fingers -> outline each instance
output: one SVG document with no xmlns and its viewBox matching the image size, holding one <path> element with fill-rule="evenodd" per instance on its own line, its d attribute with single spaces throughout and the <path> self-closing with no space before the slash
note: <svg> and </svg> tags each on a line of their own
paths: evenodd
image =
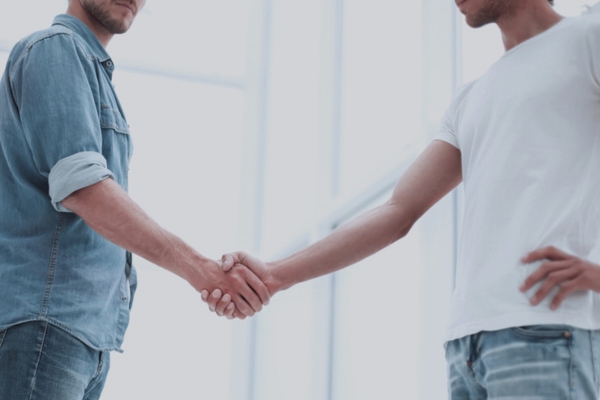
<svg viewBox="0 0 600 400">
<path fill-rule="evenodd" d="M 563 282 L 569 281 L 578 275 L 578 271 L 572 268 L 568 269 L 564 269 L 554 272 L 550 273 L 540 288 L 536 293 L 530 300 L 532 305 L 536 305 L 543 301 L 544 298 L 550 293 L 552 289 L 557 286 L 562 286 Z"/>
<path fill-rule="evenodd" d="M 245 315 L 237 308 L 235 308 L 233 315 L 233 317 L 238 319 L 242 320 L 246 319 L 246 315 Z"/>
<path fill-rule="evenodd" d="M 226 273 L 226 281 L 225 286 L 220 286 L 232 295 L 228 295 L 218 289 L 209 295 L 207 291 L 201 291 L 203 301 L 207 303 L 211 311 L 216 312 L 219 316 L 234 317 L 239 317 L 242 315 L 245 317 L 251 317 L 262 310 L 263 306 L 269 303 L 271 294 L 260 276 L 269 277 L 269 272 L 265 263 L 243 252 L 237 252 L 223 255 L 220 261 L 221 270 Z M 232 301 L 235 305 L 235 311 L 228 307 Z M 227 273 L 231 271 L 236 273 Z M 262 274 L 257 276 L 257 273 Z"/>
<path fill-rule="evenodd" d="M 222 293 L 220 289 L 216 289 L 210 296 L 207 300 L 208 305 L 210 310 L 216 312 L 217 315 L 222 316 L 232 315 L 235 305 L 232 301 L 232 296 L 227 293 L 221 297 Z"/>
<path fill-rule="evenodd" d="M 254 316 L 256 312 L 255 311 L 251 305 L 247 302 L 245 298 L 240 295 L 234 295 L 234 302 L 239 311 L 244 315 L 250 317 Z"/>
<path fill-rule="evenodd" d="M 261 312 L 263 305 L 261 300 L 249 285 L 247 282 L 246 276 L 248 271 L 244 267 L 240 266 L 235 268 L 232 272 L 226 275 L 232 290 L 239 298 L 245 300 L 241 303 L 234 296 L 234 301 L 239 310 L 247 316 L 252 316 L 257 312 Z"/>
<path fill-rule="evenodd" d="M 232 304 L 231 301 L 232 299 L 230 294 L 225 294 L 219 301 L 216 306 L 215 309 L 216 313 L 220 316 L 224 316 L 224 312 L 227 307 L 231 304 Z"/>
<path fill-rule="evenodd" d="M 221 263 L 222 261 L 222 271 L 227 272 L 233 268 L 233 267 L 236 263 L 236 257 L 231 253 L 222 256 Z"/>
<path fill-rule="evenodd" d="M 571 260 L 562 261 L 548 262 L 543 264 L 527 278 L 523 284 L 520 288 L 521 292 L 525 292 L 550 275 L 558 271 L 568 268 L 573 264 Z"/>
<path fill-rule="evenodd" d="M 550 308 L 554 310 L 558 308 L 569 294 L 575 291 L 584 290 L 589 290 L 600 291 L 600 270 L 597 265 L 591 263 L 573 256 L 569 256 L 567 260 L 546 262 L 526 279 L 525 283 L 521 286 L 520 290 L 524 292 L 528 290 L 536 284 L 543 281 L 540 287 L 530 301 L 532 305 L 537 305 L 545 299 L 554 288 L 559 287 L 558 292 L 550 304 Z"/>
<path fill-rule="evenodd" d="M 247 281 L 244 281 L 244 288 L 240 292 L 240 293 L 248 304 L 251 306 L 254 312 L 258 312 L 262 311 L 263 305 L 262 301 L 259 297 L 252 289 L 248 284 Z M 245 314 L 248 316 L 253 316 L 251 315 Z"/>
<path fill-rule="evenodd" d="M 235 305 L 233 302 L 230 302 L 228 306 L 225 309 L 223 315 L 228 319 L 233 319 L 235 310 L 236 310 Z"/>
<path fill-rule="evenodd" d="M 246 280 L 247 283 L 250 287 L 253 292 L 257 294 L 263 306 L 264 305 L 268 305 L 270 301 L 270 295 L 269 291 L 265 285 L 252 271 L 248 270 L 243 270 L 242 274 Z"/>
<path fill-rule="evenodd" d="M 222 298 L 220 297 L 221 291 L 218 289 L 216 289 L 211 296 L 207 290 L 201 290 L 201 297 L 204 302 L 208 304 L 212 312 L 213 307 L 215 311 L 219 316 L 224 316 L 228 319 L 240 318 L 237 315 L 242 315 L 244 319 L 246 316 L 238 312 L 236 315 L 237 310 L 234 303 L 232 302 L 232 298 L 230 294 L 225 294 Z"/>
<path fill-rule="evenodd" d="M 239 259 L 239 263 L 243 264 L 245 266 L 256 275 L 259 279 L 263 279 L 268 273 L 268 269 L 265 263 L 261 260 L 255 257 L 243 252 L 238 252 Z"/>
<path fill-rule="evenodd" d="M 567 259 L 574 258 L 573 256 L 560 250 L 553 246 L 549 246 L 534 251 L 528 254 L 522 258 L 522 262 L 527 263 L 531 263 L 540 260 L 547 259 L 553 261 L 563 260 Z"/>
<path fill-rule="evenodd" d="M 222 291 L 219 289 L 215 289 L 209 297 L 207 301 L 209 308 L 212 312 L 216 311 L 217 304 L 221 298 L 222 296 Z"/>
<path fill-rule="evenodd" d="M 561 288 L 558 293 L 554 298 L 550 306 L 551 310 L 556 310 L 560 306 L 567 296 L 573 292 L 580 290 L 585 290 L 585 283 L 583 282 L 581 277 L 575 279 L 568 282 L 561 286 Z"/>
</svg>

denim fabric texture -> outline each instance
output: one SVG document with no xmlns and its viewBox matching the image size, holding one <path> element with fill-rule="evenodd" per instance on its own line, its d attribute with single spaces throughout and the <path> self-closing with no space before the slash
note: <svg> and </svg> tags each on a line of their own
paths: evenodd
<svg viewBox="0 0 600 400">
<path fill-rule="evenodd" d="M 37 321 L 17 325 L 0 332 L 0 399 L 25 400 L 97 400 L 102 392 L 110 365 L 110 353 L 94 350 L 61 329 L 42 321 Z"/>
<path fill-rule="evenodd" d="M 70 333 L 96 350 L 120 350 L 129 319 L 130 309 L 136 286 L 136 276 L 129 253 L 105 239 L 86 225 L 83 220 L 59 204 L 74 191 L 111 178 L 127 191 L 129 162 L 133 151 L 128 124 L 111 82 L 114 64 L 99 40 L 86 25 L 76 18 L 68 15 L 58 15 L 50 28 L 30 35 L 16 44 L 10 55 L 0 83 L 0 215 L 0 330 L 28 321 L 45 321 Z"/>
<path fill-rule="evenodd" d="M 600 394 L 598 368 L 600 345 L 600 331 L 578 329 L 564 325 L 535 325 L 488 332 L 482 332 L 446 343 L 446 356 L 448 364 L 448 388 L 450 400 L 598 400 Z"/>
</svg>

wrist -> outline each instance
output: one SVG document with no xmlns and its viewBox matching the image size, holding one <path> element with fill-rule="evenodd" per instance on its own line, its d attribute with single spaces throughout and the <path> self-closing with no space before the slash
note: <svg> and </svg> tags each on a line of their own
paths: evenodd
<svg viewBox="0 0 600 400">
<path fill-rule="evenodd" d="M 293 281 L 289 275 L 285 273 L 285 269 L 281 262 L 270 262 L 266 264 L 268 269 L 270 273 L 268 277 L 266 278 L 264 283 L 272 296 L 278 292 L 289 288 L 293 286 L 296 282 Z"/>
<path fill-rule="evenodd" d="M 182 277 L 190 283 L 197 282 L 200 280 L 204 280 L 204 276 L 209 266 L 211 260 L 209 260 L 198 254 L 196 254 L 191 257 L 182 265 L 184 273 Z"/>
<path fill-rule="evenodd" d="M 205 272 L 207 271 L 211 263 L 216 263 L 215 261 L 208 259 L 197 252 L 186 244 L 183 249 L 180 249 L 172 259 L 172 265 L 170 270 L 194 286 L 196 286 L 200 281 L 204 281 Z"/>
</svg>

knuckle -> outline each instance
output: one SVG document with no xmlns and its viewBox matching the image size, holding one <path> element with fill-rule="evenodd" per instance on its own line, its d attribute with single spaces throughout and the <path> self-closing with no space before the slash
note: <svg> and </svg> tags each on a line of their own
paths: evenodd
<svg viewBox="0 0 600 400">
<path fill-rule="evenodd" d="M 559 298 L 564 298 L 572 289 L 570 284 L 566 284 L 562 286 L 558 292 L 556 297 Z"/>
<path fill-rule="evenodd" d="M 551 264 L 547 263 L 541 264 L 540 271 L 544 273 L 544 275 L 550 273 L 550 272 L 552 268 Z"/>
<path fill-rule="evenodd" d="M 544 296 L 551 290 L 551 286 L 546 284 L 545 284 L 543 285 L 542 285 L 536 294 L 536 297 L 540 297 Z"/>
<path fill-rule="evenodd" d="M 231 278 L 233 283 L 237 285 L 241 285 L 240 284 L 245 281 L 244 280 L 239 273 L 239 271 L 235 271 L 238 273 L 233 274 Z"/>
</svg>

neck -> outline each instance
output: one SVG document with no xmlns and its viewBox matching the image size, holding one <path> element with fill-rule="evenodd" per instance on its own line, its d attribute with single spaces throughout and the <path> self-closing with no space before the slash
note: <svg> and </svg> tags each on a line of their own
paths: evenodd
<svg viewBox="0 0 600 400">
<path fill-rule="evenodd" d="M 80 0 L 70 0 L 68 8 L 66 14 L 76 17 L 89 27 L 90 29 L 96 36 L 104 47 L 106 48 L 108 44 L 114 35 L 114 34 L 110 32 L 103 26 L 81 6 Z"/>
<path fill-rule="evenodd" d="M 550 28 L 563 19 L 563 17 L 556 13 L 547 0 L 537 0 L 535 1 L 521 1 L 516 4 L 513 11 L 499 18 L 496 22 L 502 32 L 502 36 L 505 49 L 507 51 Z"/>
</svg>

